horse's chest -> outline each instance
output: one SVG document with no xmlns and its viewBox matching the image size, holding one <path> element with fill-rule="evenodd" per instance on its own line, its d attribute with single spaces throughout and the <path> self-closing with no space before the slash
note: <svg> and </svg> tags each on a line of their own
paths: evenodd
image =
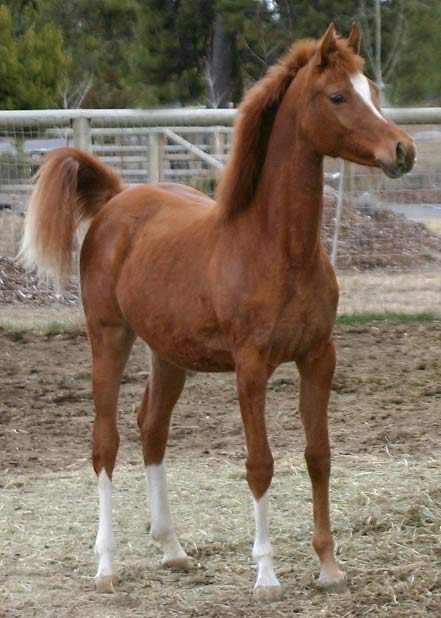
<svg viewBox="0 0 441 618">
<path fill-rule="evenodd" d="M 337 303 L 337 289 L 331 284 L 318 288 L 312 285 L 310 290 L 306 289 L 300 294 L 293 295 L 276 320 L 272 332 L 270 347 L 275 359 L 280 358 L 282 362 L 295 360 L 308 352 L 330 337 L 334 326 Z"/>
</svg>

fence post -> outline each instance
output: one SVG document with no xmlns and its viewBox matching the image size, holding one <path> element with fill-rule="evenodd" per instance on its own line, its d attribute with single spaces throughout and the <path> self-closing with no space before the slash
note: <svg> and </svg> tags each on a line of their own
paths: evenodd
<svg viewBox="0 0 441 618">
<path fill-rule="evenodd" d="M 334 267 L 336 266 L 339 234 L 341 222 L 341 218 L 342 210 L 345 181 L 346 162 L 341 159 L 337 202 L 336 211 L 336 217 L 333 241 L 332 246 L 331 258 L 331 262 Z"/>
<path fill-rule="evenodd" d="M 345 193 L 352 197 L 355 189 L 354 182 L 354 164 L 346 160 L 344 163 L 344 193 Z"/>
<path fill-rule="evenodd" d="M 160 130 L 153 130 L 149 135 L 149 146 L 148 169 L 148 183 L 157 183 L 162 181 L 164 176 L 163 170 L 164 168 L 164 148 L 165 140 L 163 132 Z"/>
<path fill-rule="evenodd" d="M 80 149 L 90 151 L 92 146 L 91 137 L 91 131 L 90 122 L 88 118 L 84 117 L 79 117 L 73 119 L 72 123 L 74 147 Z"/>
<path fill-rule="evenodd" d="M 225 145 L 225 134 L 221 127 L 215 127 L 214 134 L 214 156 L 218 159 L 220 163 L 224 164 Z M 216 175 L 219 176 L 220 172 L 219 170 Z"/>
</svg>

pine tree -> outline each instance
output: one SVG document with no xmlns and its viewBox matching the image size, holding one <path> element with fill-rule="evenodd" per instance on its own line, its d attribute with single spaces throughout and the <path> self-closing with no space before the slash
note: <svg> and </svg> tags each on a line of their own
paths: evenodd
<svg viewBox="0 0 441 618">
<path fill-rule="evenodd" d="M 125 107 L 131 104 L 130 95 L 125 87 L 125 81 L 130 71 L 130 60 L 128 50 L 133 40 L 139 5 L 138 0 L 74 0 L 67 2 L 56 0 L 39 0 L 33 22 L 41 25 L 52 21 L 63 31 L 65 48 L 70 60 L 70 66 L 64 82 L 65 97 L 68 101 L 73 93 L 77 94 L 83 87 L 87 92 L 78 95 L 85 107 Z"/>
<path fill-rule="evenodd" d="M 67 66 L 67 62 L 63 50 L 63 39 L 61 30 L 53 24 L 49 23 L 40 29 L 29 27 L 23 30 L 23 34 L 14 34 L 14 22 L 9 7 L 0 4 L 0 39 L 3 43 L 0 47 L 0 104 L 3 109 L 32 109 L 58 106 L 60 99 L 59 85 Z"/>
</svg>

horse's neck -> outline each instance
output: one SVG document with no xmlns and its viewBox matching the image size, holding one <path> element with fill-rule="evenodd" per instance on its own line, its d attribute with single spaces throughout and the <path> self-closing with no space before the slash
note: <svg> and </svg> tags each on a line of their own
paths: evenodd
<svg viewBox="0 0 441 618">
<path fill-rule="evenodd" d="M 323 158 L 314 151 L 307 141 L 298 136 L 294 120 L 278 114 L 273 129 L 268 146 L 267 154 L 254 204 L 247 212 L 247 225 L 256 227 L 265 237 L 265 244 L 271 244 L 274 251 L 284 257 L 304 263 L 316 256 L 320 246 L 320 242 L 323 202 Z"/>
</svg>

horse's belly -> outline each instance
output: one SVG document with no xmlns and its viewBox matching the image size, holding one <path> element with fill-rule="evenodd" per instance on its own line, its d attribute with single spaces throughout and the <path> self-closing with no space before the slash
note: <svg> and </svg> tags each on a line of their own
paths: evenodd
<svg viewBox="0 0 441 618">
<path fill-rule="evenodd" d="M 217 351 L 216 353 L 204 354 L 192 349 L 192 354 L 186 354 L 175 350 L 168 352 L 164 350 L 161 356 L 171 363 L 185 369 L 200 372 L 223 372 L 234 371 L 235 367 L 232 356 L 227 352 L 223 352 Z"/>
<path fill-rule="evenodd" d="M 129 323 L 137 334 L 162 358 L 175 365 L 190 370 L 208 372 L 217 372 L 234 370 L 234 361 L 224 336 L 215 320 L 210 312 L 203 317 L 194 305 L 175 314 L 161 305 L 162 310 L 158 311 L 158 304 L 154 307 L 146 302 L 141 309 L 137 303 L 129 303 L 124 311 Z"/>
<path fill-rule="evenodd" d="M 234 370 L 234 359 L 229 351 L 217 348 L 186 338 L 179 338 L 169 342 L 163 338 L 159 338 L 147 334 L 144 338 L 150 347 L 158 353 L 160 357 L 175 365 L 188 370 L 203 372 L 221 372 Z"/>
</svg>

